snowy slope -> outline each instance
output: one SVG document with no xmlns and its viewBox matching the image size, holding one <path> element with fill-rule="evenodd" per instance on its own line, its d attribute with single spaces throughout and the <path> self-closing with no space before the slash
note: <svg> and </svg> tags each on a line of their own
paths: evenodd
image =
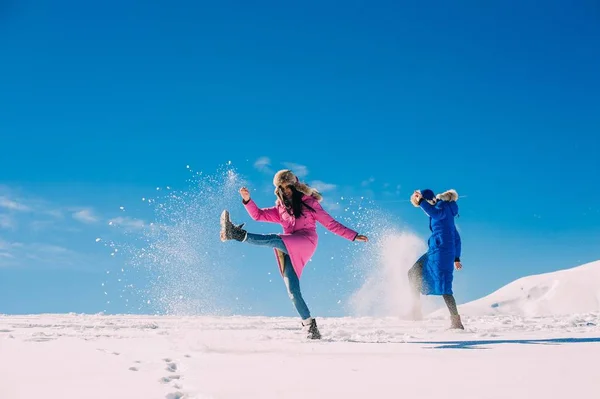
<svg viewBox="0 0 600 399">
<path fill-rule="evenodd" d="M 600 311 L 600 260 L 576 267 L 559 271 L 524 277 L 510 283 L 485 297 L 459 306 L 460 314 L 475 316 L 504 314 L 506 315 L 537 316 L 564 315 Z M 432 314 L 436 316 L 446 313 L 444 308 Z"/>
</svg>

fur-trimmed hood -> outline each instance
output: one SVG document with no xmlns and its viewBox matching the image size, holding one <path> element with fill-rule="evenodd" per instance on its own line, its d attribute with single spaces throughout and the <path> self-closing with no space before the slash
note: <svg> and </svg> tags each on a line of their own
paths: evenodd
<svg viewBox="0 0 600 399">
<path fill-rule="evenodd" d="M 436 200 L 444 202 L 439 202 L 445 204 L 445 206 L 448 206 L 453 216 L 457 216 L 459 211 L 458 206 L 456 201 L 457 201 L 459 197 L 457 191 L 453 189 L 444 192 L 436 195 Z"/>
<path fill-rule="evenodd" d="M 285 186 L 290 185 L 294 186 L 296 190 L 306 195 L 312 196 L 314 198 L 318 201 L 322 201 L 322 195 L 315 189 L 311 187 L 304 183 L 300 182 L 298 178 L 294 175 L 292 171 L 288 169 L 284 169 L 277 172 L 273 179 L 273 184 L 275 187 L 275 195 L 279 197 L 278 192 L 278 188 L 281 186 Z"/>
<path fill-rule="evenodd" d="M 459 197 L 457 191 L 453 189 L 444 192 L 436 195 L 436 199 L 449 202 L 455 202 L 457 201 Z"/>
</svg>

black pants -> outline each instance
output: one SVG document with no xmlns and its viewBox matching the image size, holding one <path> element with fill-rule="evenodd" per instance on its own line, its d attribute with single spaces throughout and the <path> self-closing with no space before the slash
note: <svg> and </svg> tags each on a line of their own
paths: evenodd
<svg viewBox="0 0 600 399">
<path fill-rule="evenodd" d="M 408 272 L 408 277 L 412 292 L 415 299 L 419 299 L 423 285 L 423 264 L 426 258 L 422 256 L 411 268 Z M 449 310 L 451 315 L 458 315 L 457 305 L 454 296 L 447 294 L 442 295 L 442 296 Z"/>
</svg>

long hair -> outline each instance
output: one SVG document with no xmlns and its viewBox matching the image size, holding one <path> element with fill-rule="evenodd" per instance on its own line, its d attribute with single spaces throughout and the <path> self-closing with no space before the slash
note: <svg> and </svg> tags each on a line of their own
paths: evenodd
<svg viewBox="0 0 600 399">
<path fill-rule="evenodd" d="M 297 190 L 294 186 L 290 186 L 292 193 L 291 199 L 287 199 L 284 194 L 283 188 L 279 185 L 278 190 L 279 191 L 278 195 L 285 207 L 288 213 L 293 216 L 297 218 L 303 215 L 302 210 L 303 206 L 314 212 L 314 209 L 305 203 L 302 198 L 305 194 Z"/>
</svg>

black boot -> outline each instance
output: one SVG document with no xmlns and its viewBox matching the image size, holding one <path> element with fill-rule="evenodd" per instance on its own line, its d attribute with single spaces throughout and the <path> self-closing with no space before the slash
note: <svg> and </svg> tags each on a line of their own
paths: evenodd
<svg viewBox="0 0 600 399">
<path fill-rule="evenodd" d="M 308 326 L 308 330 L 307 337 L 309 339 L 321 339 L 321 335 L 319 331 L 316 322 L 315 318 L 311 318 L 309 324 L 304 324 L 304 320 L 303 322 L 303 326 Z"/>
<path fill-rule="evenodd" d="M 228 211 L 224 210 L 221 215 L 220 220 L 221 229 L 220 232 L 220 237 L 221 241 L 231 240 L 233 239 L 241 242 L 245 241 L 247 233 L 244 229 L 241 228 L 245 225 L 243 223 L 237 226 L 233 224 L 230 220 Z"/>
</svg>

